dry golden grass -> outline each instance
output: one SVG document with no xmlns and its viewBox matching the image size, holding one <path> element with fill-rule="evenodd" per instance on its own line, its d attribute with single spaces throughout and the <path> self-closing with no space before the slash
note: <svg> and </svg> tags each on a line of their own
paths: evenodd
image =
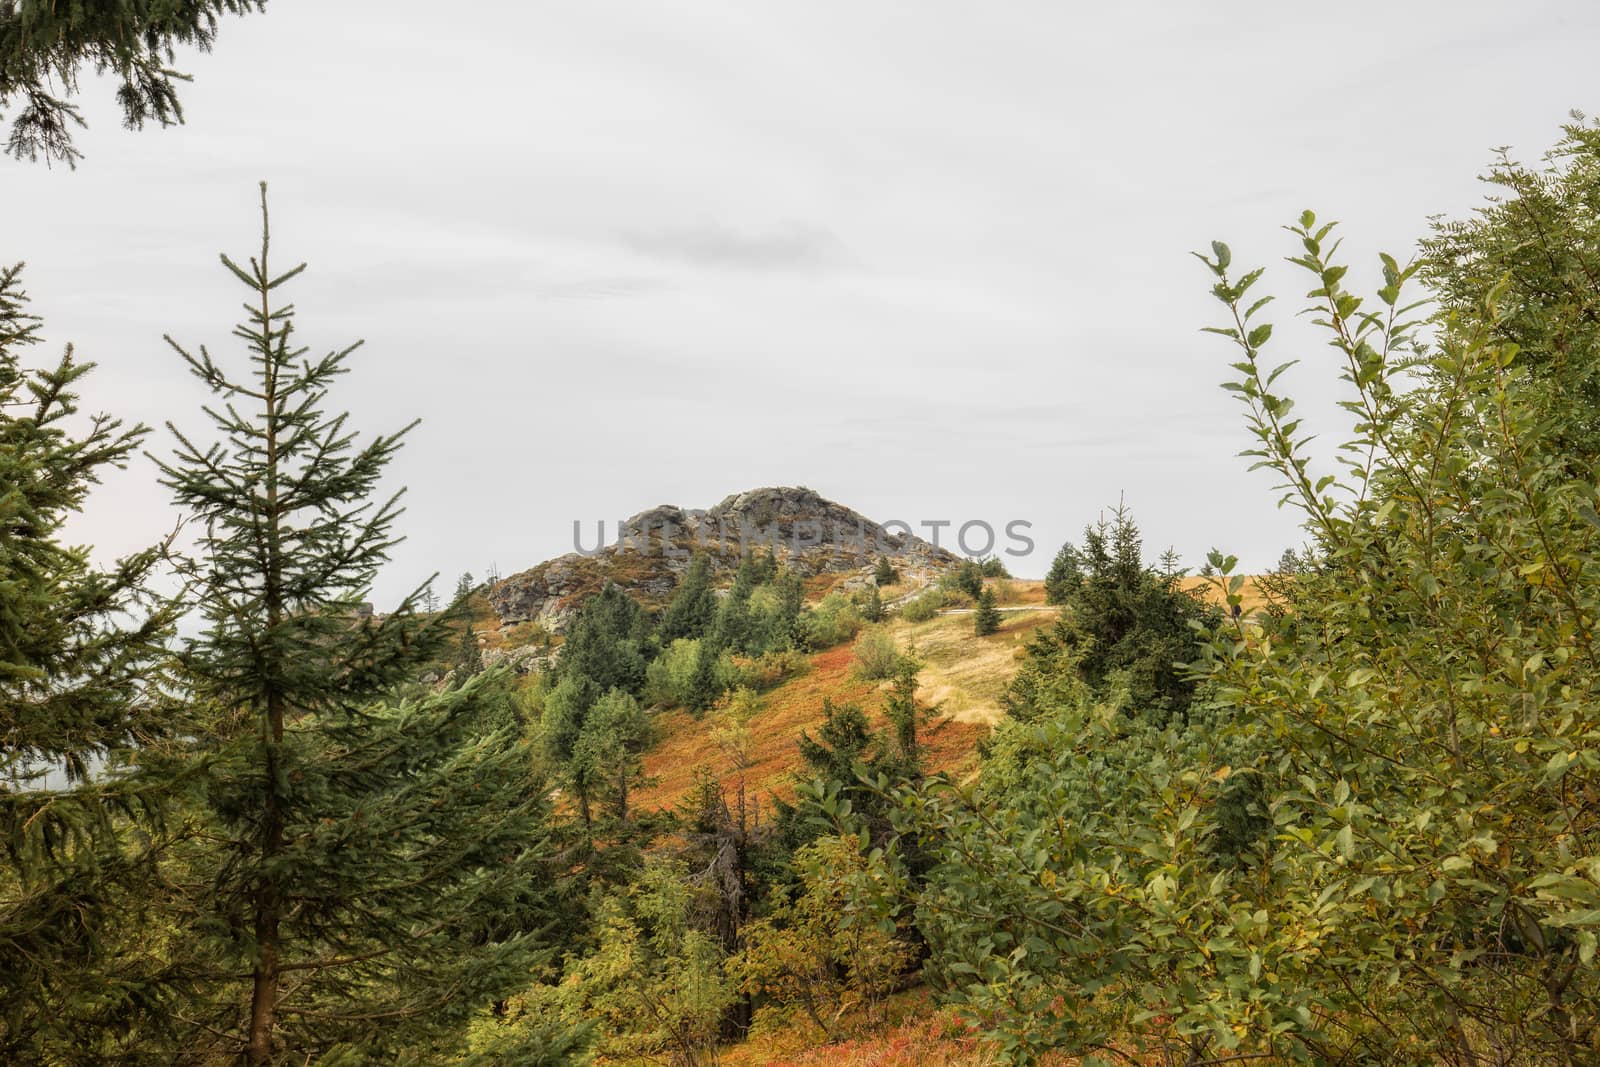
<svg viewBox="0 0 1600 1067">
<path fill-rule="evenodd" d="M 957 722 L 990 726 L 1003 715 L 999 700 L 1017 672 L 1023 647 L 1038 628 L 1055 620 L 1057 609 L 1042 606 L 1037 610 L 1003 612 L 999 632 L 982 638 L 974 636 L 972 614 L 941 615 L 920 624 L 897 620 L 890 622 L 890 631 L 903 650 L 915 655 L 924 665 L 919 677 L 919 697 L 930 705 L 937 704 L 944 715 Z"/>
<path fill-rule="evenodd" d="M 1038 580 L 1002 579 L 1012 587 L 1012 595 L 1006 602 L 1012 604 L 1030 604 L 1044 606 L 1046 602 L 1044 583 Z"/>
</svg>

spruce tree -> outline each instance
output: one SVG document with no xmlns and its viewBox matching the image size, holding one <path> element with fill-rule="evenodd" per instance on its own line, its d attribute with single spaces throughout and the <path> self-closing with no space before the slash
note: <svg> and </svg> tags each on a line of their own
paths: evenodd
<svg viewBox="0 0 1600 1067">
<path fill-rule="evenodd" d="M 922 773 L 922 751 L 918 733 L 919 719 L 923 717 L 915 698 L 920 664 L 910 657 L 904 657 L 896 668 L 892 690 L 885 706 L 885 715 L 893 731 L 894 751 L 891 757 L 901 778 L 918 779 Z"/>
<path fill-rule="evenodd" d="M 1035 697 L 1053 699 L 1062 693 L 1062 676 L 1081 676 L 1098 696 L 1109 697 L 1116 686 L 1125 686 L 1133 710 L 1160 723 L 1187 712 L 1197 684 L 1183 664 L 1191 661 L 1196 648 L 1195 625 L 1210 626 L 1221 617 L 1217 610 L 1181 588 L 1175 556 L 1166 556 L 1160 569 L 1144 564 L 1140 532 L 1130 512 L 1119 504 L 1110 517 L 1086 528 L 1082 547 L 1064 546 L 1061 557 L 1070 561 L 1058 590 L 1069 609 L 1050 631 L 1037 636 L 1005 702 L 1011 713 L 1028 720 L 1043 710 Z"/>
<path fill-rule="evenodd" d="M 462 631 L 454 667 L 454 685 L 461 685 L 484 670 L 483 657 L 473 625 L 469 618 Z"/>
<path fill-rule="evenodd" d="M 696 713 L 705 711 L 721 696 L 722 688 L 718 675 L 719 654 L 709 642 L 702 641 L 699 648 L 694 671 L 690 684 L 688 706 Z"/>
<path fill-rule="evenodd" d="M 880 556 L 874 571 L 874 583 L 881 588 L 898 581 L 899 576 L 897 571 L 887 556 Z"/>
<path fill-rule="evenodd" d="M 19 265 L 0 269 L 0 842 L 0 1062 L 90 1062 L 113 1051 L 100 1040 L 131 1031 L 159 993 L 146 966 L 151 957 L 123 937 L 153 852 L 149 836 L 124 833 L 133 819 L 144 831 L 156 828 L 164 792 L 157 783 L 129 774 L 95 775 L 97 765 L 119 765 L 138 747 L 182 726 L 159 708 L 161 647 L 175 613 L 173 604 L 150 600 L 145 587 L 160 559 L 159 548 L 138 553 L 102 571 L 91 564 L 87 550 L 63 543 L 63 530 L 105 471 L 123 466 L 147 431 L 103 415 L 79 422 L 76 390 L 94 364 L 77 362 L 70 346 L 50 370 L 30 370 L 21 363 L 24 349 L 41 341 L 39 320 L 29 314 Z"/>
<path fill-rule="evenodd" d="M 604 793 L 617 820 L 624 822 L 629 818 L 630 791 L 644 775 L 640 755 L 650 736 L 649 722 L 638 701 L 630 694 L 615 688 L 595 702 L 585 718 L 570 761 L 570 777 L 579 783 L 586 798 Z"/>
<path fill-rule="evenodd" d="M 76 93 L 82 69 L 113 75 L 119 83 L 116 95 L 125 126 L 135 130 L 151 120 L 166 126 L 183 121 L 175 85 L 186 77 L 171 69 L 178 45 L 209 51 L 214 42 L 221 16 L 262 10 L 266 0 L 189 0 L 180 3 L 151 0 L 76 0 L 67 4 L 45 0 L 0 0 L 0 109 L 21 104 L 13 116 L 7 152 L 15 158 L 74 164 L 81 155 L 73 144 L 72 130 L 86 125 L 77 107 L 67 98 Z"/>
<path fill-rule="evenodd" d="M 815 739 L 806 731 L 802 731 L 798 744 L 804 770 L 800 777 L 802 782 L 817 780 L 841 783 L 853 787 L 856 779 L 855 767 L 866 760 L 869 752 L 880 740 L 858 704 L 836 705 L 830 697 L 824 697 L 821 708 L 822 720 Z"/>
<path fill-rule="evenodd" d="M 619 688 L 636 696 L 642 691 L 648 659 L 646 645 L 648 633 L 647 621 L 639 604 L 615 584 L 608 582 L 601 591 L 584 602 L 562 648 L 557 673 L 561 679 L 582 679 L 591 691 L 589 703 L 612 688 Z"/>
<path fill-rule="evenodd" d="M 697 639 L 703 636 L 715 622 L 717 611 L 716 597 L 713 591 L 709 558 L 704 554 L 697 554 L 684 574 L 663 616 L 658 630 L 659 640 L 662 648 L 679 638 Z"/>
<path fill-rule="evenodd" d="M 865 602 L 862 607 L 862 618 L 869 622 L 874 623 L 882 621 L 885 615 L 885 608 L 877 584 L 869 587 Z"/>
<path fill-rule="evenodd" d="M 954 570 L 947 575 L 946 579 L 952 588 L 969 596 L 975 600 L 981 595 L 984 577 L 982 568 L 975 560 L 963 559 Z"/>
<path fill-rule="evenodd" d="M 1072 544 L 1068 543 L 1063 545 L 1054 558 L 1044 581 L 1044 587 L 1047 603 L 1054 605 L 1061 605 L 1066 603 L 1078 578 L 1078 566 L 1076 552 Z"/>
<path fill-rule="evenodd" d="M 988 636 L 997 632 L 1001 623 L 1001 615 L 996 606 L 994 591 L 986 587 L 981 592 L 974 615 L 974 628 L 976 636 Z"/>
<path fill-rule="evenodd" d="M 206 630 L 181 649 L 181 669 L 192 701 L 209 716 L 185 756 L 204 782 L 202 833 L 181 856 L 187 893 L 174 908 L 190 973 L 207 976 L 184 1015 L 193 1028 L 185 1050 L 252 1063 L 447 1057 L 472 1013 L 512 991 L 538 958 L 530 931 L 542 920 L 542 840 L 547 790 L 529 778 L 530 756 L 518 743 L 514 708 L 497 671 L 452 691 L 399 701 L 393 698 L 448 647 L 456 615 L 424 616 L 417 611 L 421 588 L 382 617 L 357 612 L 395 539 L 398 499 L 372 496 L 406 430 L 358 442 L 344 415 L 326 413 L 327 393 L 357 345 L 314 359 L 295 343 L 294 307 L 280 302 L 279 290 L 304 267 L 273 273 L 263 183 L 261 252 L 242 266 L 224 255 L 222 264 L 249 291 L 248 320 L 234 331 L 249 350 L 249 373 L 234 373 L 209 354 L 171 345 L 220 400 L 206 409 L 221 440 L 208 445 L 176 430 L 178 453 L 161 468 L 179 503 L 196 515 L 204 531 L 187 571 Z"/>
</svg>

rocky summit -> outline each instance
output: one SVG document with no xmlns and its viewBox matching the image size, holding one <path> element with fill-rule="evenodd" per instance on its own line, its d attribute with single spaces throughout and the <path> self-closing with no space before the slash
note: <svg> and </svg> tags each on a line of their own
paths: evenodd
<svg viewBox="0 0 1600 1067">
<path fill-rule="evenodd" d="M 650 508 L 614 525 L 582 531 L 581 551 L 574 551 L 498 581 L 487 590 L 488 599 L 503 624 L 534 621 L 553 632 L 561 632 L 582 600 L 612 581 L 646 605 L 659 606 L 669 598 L 694 554 L 704 552 L 718 577 L 730 577 L 745 552 L 771 551 L 779 562 L 806 578 L 825 574 L 852 575 L 846 584 L 863 581 L 880 556 L 888 556 L 903 573 L 937 573 L 958 562 L 958 556 L 915 535 L 904 523 L 880 524 L 805 487 L 766 487 L 731 495 L 709 509 L 687 509 L 669 504 Z"/>
</svg>

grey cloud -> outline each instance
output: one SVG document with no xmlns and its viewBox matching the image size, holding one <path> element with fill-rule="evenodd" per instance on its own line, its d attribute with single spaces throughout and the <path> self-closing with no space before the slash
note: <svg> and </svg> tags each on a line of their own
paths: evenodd
<svg viewBox="0 0 1600 1067">
<path fill-rule="evenodd" d="M 812 269 L 842 262 L 842 246 L 836 237 L 825 228 L 810 225 L 792 224 L 764 231 L 748 231 L 717 223 L 702 223 L 697 225 L 623 234 L 623 241 L 629 248 L 648 256 L 709 267 L 760 270 Z"/>
<path fill-rule="evenodd" d="M 579 279 L 542 285 L 536 290 L 543 298 L 557 300 L 596 300 L 623 299 L 645 295 L 669 289 L 670 285 L 658 279 L 620 276 Z"/>
</svg>

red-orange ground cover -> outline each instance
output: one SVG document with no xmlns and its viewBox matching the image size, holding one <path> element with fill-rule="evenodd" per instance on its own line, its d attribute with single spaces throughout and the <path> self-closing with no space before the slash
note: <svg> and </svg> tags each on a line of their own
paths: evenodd
<svg viewBox="0 0 1600 1067">
<path fill-rule="evenodd" d="M 760 711 L 748 722 L 750 766 L 743 772 L 747 791 L 756 796 L 776 795 L 792 800 L 796 773 L 801 767 L 797 742 L 802 731 L 815 732 L 821 722 L 823 698 L 860 705 L 875 727 L 882 727 L 887 684 L 859 680 L 852 675 L 853 651 L 847 644 L 811 656 L 807 671 L 760 696 Z M 729 783 L 738 775 L 732 759 L 713 739 L 723 721 L 715 709 L 697 719 L 685 710 L 664 712 L 655 720 L 661 740 L 644 755 L 645 774 L 656 781 L 635 793 L 635 803 L 643 810 L 670 808 L 691 788 L 697 767 L 705 766 Z M 929 769 L 959 772 L 969 769 L 975 759 L 977 741 L 989 731 L 985 724 L 939 720 L 924 727 L 921 737 Z"/>
</svg>

